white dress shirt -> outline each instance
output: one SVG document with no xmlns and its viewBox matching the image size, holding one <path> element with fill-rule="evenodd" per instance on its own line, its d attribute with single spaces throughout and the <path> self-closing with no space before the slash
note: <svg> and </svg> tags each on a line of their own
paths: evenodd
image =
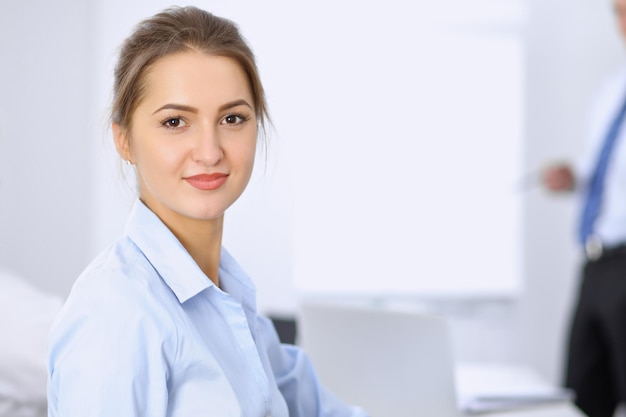
<svg viewBox="0 0 626 417">
<path fill-rule="evenodd" d="M 95 260 L 78 279 L 50 334 L 48 397 L 49 417 L 134 416 L 164 416 L 323 417 L 366 416 L 360 409 L 346 407 L 321 386 L 306 355 L 295 346 L 281 345 L 271 322 L 257 313 L 255 288 L 248 277 L 226 250 L 222 249 L 219 273 L 221 289 L 207 278 L 173 234 L 143 203 L 137 202 L 130 216 L 124 236 Z"/>
<path fill-rule="evenodd" d="M 626 243 L 626 121 L 624 119 L 607 168 L 604 188 L 604 192 L 599 216 L 594 226 L 595 234 L 599 236 L 605 246 L 611 246 Z M 589 117 L 589 129 L 584 157 L 579 168 L 579 185 L 583 205 L 584 203 L 586 185 L 594 169 L 598 156 L 610 127 L 626 98 L 626 68 L 608 77 L 596 92 L 592 101 Z"/>
</svg>

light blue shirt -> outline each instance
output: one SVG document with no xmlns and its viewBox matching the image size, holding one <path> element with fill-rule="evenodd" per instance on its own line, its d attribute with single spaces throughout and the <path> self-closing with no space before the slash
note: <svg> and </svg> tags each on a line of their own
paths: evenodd
<svg viewBox="0 0 626 417">
<path fill-rule="evenodd" d="M 626 98 L 626 69 L 623 68 L 607 77 L 595 92 L 591 104 L 588 119 L 588 130 L 584 156 L 578 165 L 579 191 L 584 191 L 591 176 L 597 160 L 599 152 L 606 138 L 609 127 Z M 612 246 L 626 243 L 626 178 L 626 121 L 623 121 L 607 169 L 601 211 L 594 227 L 595 232 L 605 245 Z M 581 213 L 585 200 L 586 192 L 580 192 Z"/>
<path fill-rule="evenodd" d="M 137 416 L 301 417 L 334 417 L 365 416 L 362 410 L 345 406 L 320 385 L 308 357 L 297 346 L 281 345 L 271 321 L 257 313 L 255 288 L 249 278 L 227 251 L 222 249 L 219 273 L 221 289 L 207 278 L 173 234 L 143 203 L 137 202 L 132 210 L 124 236 L 96 259 L 77 280 L 67 301 L 52 328 L 49 338 L 48 417 Z"/>
</svg>

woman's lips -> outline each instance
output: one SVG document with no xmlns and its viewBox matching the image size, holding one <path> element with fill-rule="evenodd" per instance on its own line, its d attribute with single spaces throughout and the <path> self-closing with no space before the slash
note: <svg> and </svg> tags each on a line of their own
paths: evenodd
<svg viewBox="0 0 626 417">
<path fill-rule="evenodd" d="M 225 182 L 228 176 L 227 174 L 221 173 L 216 173 L 212 174 L 201 174 L 184 178 L 190 185 L 197 189 L 204 191 L 214 190 L 222 186 Z"/>
</svg>

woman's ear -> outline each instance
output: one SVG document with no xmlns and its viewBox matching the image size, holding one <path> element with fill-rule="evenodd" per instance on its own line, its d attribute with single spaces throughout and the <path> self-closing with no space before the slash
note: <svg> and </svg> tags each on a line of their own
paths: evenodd
<svg viewBox="0 0 626 417">
<path fill-rule="evenodd" d="M 131 163 L 133 163 L 132 158 L 127 130 L 127 129 L 121 126 L 116 123 L 112 123 L 112 131 L 115 144 L 117 150 L 122 159 Z"/>
</svg>

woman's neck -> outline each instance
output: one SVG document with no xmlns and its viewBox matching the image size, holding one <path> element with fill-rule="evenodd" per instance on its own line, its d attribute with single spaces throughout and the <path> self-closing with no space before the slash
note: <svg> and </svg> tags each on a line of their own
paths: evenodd
<svg viewBox="0 0 626 417">
<path fill-rule="evenodd" d="M 218 219 L 209 221 L 193 221 L 180 227 L 173 231 L 182 244 L 207 277 L 213 281 L 216 286 L 219 286 L 219 265 L 221 250 L 223 223 L 223 216 Z"/>
<path fill-rule="evenodd" d="M 217 219 L 207 220 L 200 220 L 179 216 L 173 218 L 161 219 L 177 238 L 190 255 L 207 277 L 213 281 L 216 286 L 219 286 L 219 264 L 221 252 L 223 225 L 223 215 Z"/>
<path fill-rule="evenodd" d="M 191 256 L 196 263 L 208 278 L 212 280 L 216 286 L 219 286 L 219 265 L 221 250 L 224 214 L 216 218 L 203 220 L 186 216 L 174 210 L 167 208 L 156 199 L 147 199 L 140 197 L 142 201 L 150 210 L 154 212 L 176 237 Z"/>
</svg>

